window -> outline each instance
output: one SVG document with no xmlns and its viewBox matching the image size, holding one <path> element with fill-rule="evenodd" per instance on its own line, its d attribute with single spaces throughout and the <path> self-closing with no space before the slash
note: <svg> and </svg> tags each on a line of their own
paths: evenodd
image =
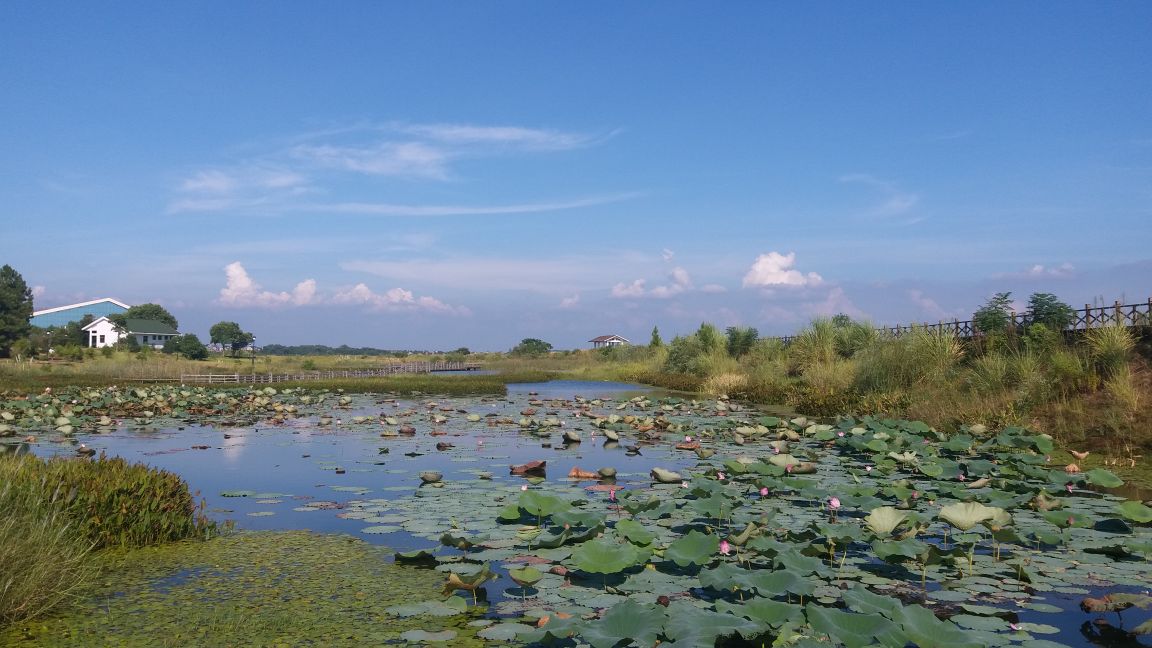
<svg viewBox="0 0 1152 648">
<path fill-rule="evenodd" d="M 99 335 L 99 343 L 101 344 L 105 343 L 105 335 Z"/>
</svg>

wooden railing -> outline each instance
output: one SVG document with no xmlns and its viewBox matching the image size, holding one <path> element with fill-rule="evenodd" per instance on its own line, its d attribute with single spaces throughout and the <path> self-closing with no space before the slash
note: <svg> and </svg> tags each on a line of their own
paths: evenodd
<svg viewBox="0 0 1152 648">
<path fill-rule="evenodd" d="M 247 384 L 293 382 L 340 378 L 368 378 L 402 374 L 412 374 L 451 371 L 473 371 L 481 369 L 481 365 L 477 363 L 451 362 L 411 362 L 394 364 L 384 367 L 369 369 L 349 370 L 312 371 L 293 374 L 181 374 L 180 383 L 235 384 Z"/>
<path fill-rule="evenodd" d="M 1131 328 L 1152 326 L 1152 297 L 1146 303 L 1122 304 L 1118 300 L 1112 306 L 1094 306 L 1086 304 L 1084 308 L 1075 310 L 1073 320 L 1064 330 L 1073 331 L 1117 325 Z M 917 330 L 925 330 L 948 334 L 961 338 L 972 338 L 982 334 L 972 320 L 954 320 L 950 322 L 911 324 L 879 327 L 875 330 L 882 335 L 896 337 Z M 1009 326 L 1014 329 L 1026 327 L 1031 321 L 1031 312 L 1019 313 L 1011 312 Z M 780 340 L 786 345 L 793 341 L 797 335 L 769 338 Z"/>
</svg>

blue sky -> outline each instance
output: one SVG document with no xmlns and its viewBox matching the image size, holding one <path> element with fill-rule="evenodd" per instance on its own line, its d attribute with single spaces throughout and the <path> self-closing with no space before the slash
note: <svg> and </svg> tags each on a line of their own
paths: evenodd
<svg viewBox="0 0 1152 648">
<path fill-rule="evenodd" d="M 1152 297 L 1152 5 L 1146 2 L 818 3 L 713 3 L 343 2 L 58 3 L 0 2 L 0 255 L 35 287 L 37 309 L 98 297 L 166 304 L 186 331 L 202 335 L 218 320 L 237 320 L 262 343 L 344 343 L 388 348 L 504 350 L 528 336 L 570 349 L 608 332 L 644 342 L 655 324 L 667 338 L 710 323 L 755 326 L 765 335 L 793 333 L 813 317 L 843 312 L 881 324 L 966 317 L 995 291 L 1050 292 L 1075 305 Z"/>
</svg>

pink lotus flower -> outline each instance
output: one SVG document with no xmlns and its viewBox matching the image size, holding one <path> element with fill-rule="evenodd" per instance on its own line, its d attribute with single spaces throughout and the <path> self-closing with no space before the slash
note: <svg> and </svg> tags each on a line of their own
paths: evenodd
<svg viewBox="0 0 1152 648">
<path fill-rule="evenodd" d="M 920 494 L 919 493 L 918 491 L 913 491 L 911 495 L 912 499 L 918 499 Z"/>
<path fill-rule="evenodd" d="M 1073 487 L 1072 483 L 1068 483 L 1067 485 L 1066 483 L 1066 489 L 1068 493 L 1072 493 L 1073 491 Z"/>
<path fill-rule="evenodd" d="M 688 481 L 682 481 L 681 487 L 684 488 L 689 488 L 689 484 Z"/>
<path fill-rule="evenodd" d="M 769 493 L 769 489 L 767 487 L 763 487 L 759 490 L 759 494 L 763 497 L 767 497 Z"/>
<path fill-rule="evenodd" d="M 1010 629 L 1014 631 L 1018 631 L 1022 628 L 1021 627 L 1020 625 L 1014 623 L 1010 623 L 1009 625 Z"/>
<path fill-rule="evenodd" d="M 780 454 L 780 449 L 777 447 L 773 447 L 773 454 Z"/>
<path fill-rule="evenodd" d="M 831 497 L 828 502 L 829 508 L 834 511 L 839 509 L 841 506 L 840 500 L 836 497 Z"/>
<path fill-rule="evenodd" d="M 686 435 L 684 438 L 684 442 L 689 443 L 691 443 L 693 440 L 694 439 L 690 436 Z"/>
<path fill-rule="evenodd" d="M 527 484 L 523 484 L 520 488 L 522 491 L 526 491 L 528 490 L 528 486 Z"/>
<path fill-rule="evenodd" d="M 865 468 L 866 472 L 871 472 L 872 470 L 872 466 L 866 466 Z"/>
<path fill-rule="evenodd" d="M 790 474 L 792 473 L 794 464 L 788 464 L 785 468 L 786 473 Z"/>
<path fill-rule="evenodd" d="M 611 489 L 609 493 L 609 500 L 615 502 L 616 500 L 616 489 Z"/>
<path fill-rule="evenodd" d="M 726 479 L 725 473 L 721 471 L 717 471 L 717 479 L 722 480 Z"/>
<path fill-rule="evenodd" d="M 843 438 L 845 435 L 846 434 L 842 431 L 839 431 L 837 434 L 838 437 Z"/>
<path fill-rule="evenodd" d="M 965 482 L 966 480 L 966 476 L 962 474 L 958 475 L 958 480 L 962 482 Z"/>
<path fill-rule="evenodd" d="M 726 540 L 722 540 L 719 545 L 719 553 L 723 555 L 729 555 L 731 550 L 730 544 Z"/>
</svg>

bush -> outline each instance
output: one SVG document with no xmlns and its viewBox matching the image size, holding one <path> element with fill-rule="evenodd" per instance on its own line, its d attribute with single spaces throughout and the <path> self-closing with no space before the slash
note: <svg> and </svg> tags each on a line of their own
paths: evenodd
<svg viewBox="0 0 1152 648">
<path fill-rule="evenodd" d="M 1089 330 L 1086 337 L 1091 357 L 1099 372 L 1105 377 L 1110 376 L 1120 371 L 1126 366 L 1135 346 L 1135 341 L 1131 334 L 1124 326 L 1107 326 Z"/>
<path fill-rule="evenodd" d="M 972 319 L 975 326 L 981 333 L 1002 333 L 1006 332 L 1011 321 L 1011 292 L 1002 292 L 996 294 L 988 300 L 988 302 L 974 313 Z"/>
<path fill-rule="evenodd" d="M 139 464 L 130 464 L 122 458 L 99 458 L 91 461 L 57 457 L 47 460 L 29 455 L 0 458 L 0 483 L 7 483 L 12 490 L 9 495 L 23 501 L 48 502 L 48 512 L 62 515 L 82 539 L 96 547 L 122 546 L 136 547 L 189 538 L 202 538 L 215 534 L 216 526 L 196 504 L 185 482 L 178 475 Z"/>
<path fill-rule="evenodd" d="M 93 576 L 94 570 L 86 559 L 93 545 L 69 521 L 63 510 L 63 499 L 69 496 L 68 491 L 23 488 L 12 480 L 0 487 L 0 562 L 3 568 L 0 578 L 0 626 L 36 617 L 53 609 L 76 595 Z M 0 457 L 0 463 L 9 463 L 17 460 Z"/>
</svg>

